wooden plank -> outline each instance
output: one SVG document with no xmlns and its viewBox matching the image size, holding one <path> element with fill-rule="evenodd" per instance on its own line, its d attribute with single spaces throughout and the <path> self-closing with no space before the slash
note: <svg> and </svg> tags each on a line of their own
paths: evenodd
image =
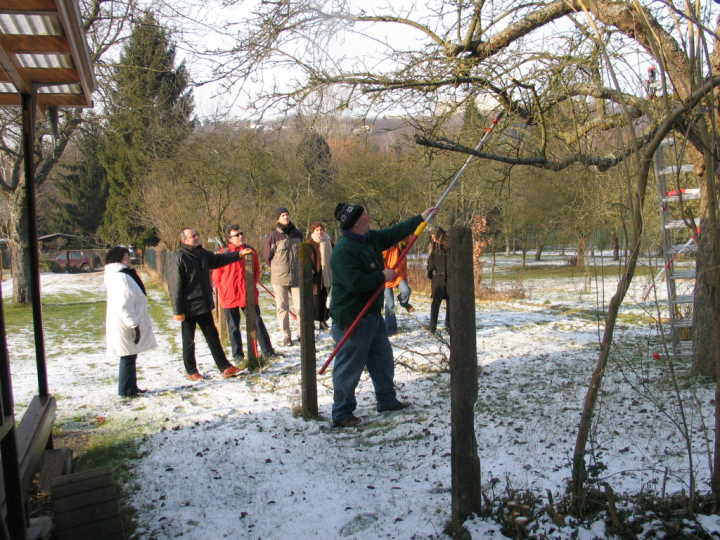
<svg viewBox="0 0 720 540">
<path fill-rule="evenodd" d="M 72 450 L 67 448 L 46 450 L 43 455 L 43 462 L 40 474 L 39 485 L 40 492 L 50 492 L 52 483 L 55 479 L 70 472 L 72 465 Z"/>
<path fill-rule="evenodd" d="M 112 477 L 112 469 L 109 467 L 99 467 L 80 472 L 65 475 L 57 479 L 54 483 L 60 486 L 67 484 L 74 484 L 82 482 L 89 479 L 107 476 Z"/>
<path fill-rule="evenodd" d="M 45 107 L 49 106 L 70 107 L 86 107 L 86 101 L 85 96 L 77 94 L 38 94 L 38 106 Z M 0 93 L 0 106 L 15 106 L 19 107 L 21 104 L 21 99 L 19 94 L 10 94 Z"/>
<path fill-rule="evenodd" d="M 6 35 L 0 35 L 0 46 L 9 52 L 15 53 L 50 54 L 66 54 L 70 52 L 70 48 L 65 38 L 61 36 L 55 36 L 35 35 L 31 36 L 25 35 Z"/>
<path fill-rule="evenodd" d="M 125 540 L 127 536 L 124 531 L 123 525 L 119 517 L 111 520 L 89 524 L 85 524 L 77 527 L 69 528 L 62 530 L 55 529 L 54 540 L 95 540 L 99 539 L 106 540 Z"/>
<path fill-rule="evenodd" d="M 81 82 L 79 74 L 75 69 L 69 68 L 19 68 L 18 70 L 24 80 L 30 81 L 35 84 L 41 85 L 46 84 L 76 84 Z"/>
<path fill-rule="evenodd" d="M 120 500 L 120 495 L 117 489 L 113 484 L 108 486 L 100 487 L 90 491 L 84 491 L 77 494 L 58 497 L 53 493 L 53 506 L 56 513 L 66 512 L 86 507 L 96 503 L 104 503 L 113 500 Z"/>
<path fill-rule="evenodd" d="M 29 489 L 34 475 L 39 470 L 43 454 L 50 439 L 52 427 L 55 418 L 56 408 L 56 400 L 51 396 L 43 398 L 34 396 L 17 429 L 17 444 L 21 483 L 24 489 Z"/>
<path fill-rule="evenodd" d="M 60 513 L 55 513 L 55 525 L 58 530 L 66 529 L 94 523 L 100 521 L 105 521 L 117 517 L 119 513 L 117 500 L 111 500 L 97 504 L 83 507 L 78 509 Z"/>
<path fill-rule="evenodd" d="M 71 481 L 65 481 L 66 477 L 76 475 L 66 475 L 55 480 L 50 487 L 54 497 L 65 497 L 79 494 L 97 489 L 109 485 L 113 483 L 111 474 L 107 474 Z"/>
<path fill-rule="evenodd" d="M 18 11 L 22 12 L 55 10 L 56 8 L 54 0 L 3 0 L 2 5 L 2 9 L 5 11 Z"/>
</svg>

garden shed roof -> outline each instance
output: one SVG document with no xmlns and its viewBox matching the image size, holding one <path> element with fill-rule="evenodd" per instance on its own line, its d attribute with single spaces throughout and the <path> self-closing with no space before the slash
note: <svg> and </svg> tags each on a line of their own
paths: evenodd
<svg viewBox="0 0 720 540">
<path fill-rule="evenodd" d="M 77 0 L 0 0 L 0 106 L 21 105 L 20 94 L 29 94 L 36 88 L 38 106 L 42 109 L 52 106 L 66 107 L 70 106 L 91 107 L 95 81 Z"/>
</svg>

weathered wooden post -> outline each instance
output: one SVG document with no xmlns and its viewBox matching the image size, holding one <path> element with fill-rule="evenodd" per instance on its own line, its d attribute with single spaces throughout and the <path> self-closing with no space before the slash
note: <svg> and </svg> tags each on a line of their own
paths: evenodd
<svg viewBox="0 0 720 540">
<path fill-rule="evenodd" d="M 222 309 L 220 305 L 219 292 L 217 288 L 213 288 L 213 301 L 215 306 L 212 312 L 214 322 L 220 339 L 222 343 L 227 332 L 225 331 L 224 318 Z"/>
<path fill-rule="evenodd" d="M 256 294 L 254 264 L 255 253 L 249 253 L 244 256 L 245 288 L 246 299 L 245 316 L 246 321 L 247 365 L 250 370 L 259 369 L 262 365 L 257 353 L 257 344 L 256 305 Z"/>
<path fill-rule="evenodd" d="M 468 517 L 481 511 L 480 461 L 478 456 L 474 424 L 474 407 L 478 394 L 478 374 L 476 340 L 473 250 L 471 233 L 467 227 L 453 227 L 450 232 L 448 282 L 449 314 L 450 318 L 451 420 L 452 527 L 456 531 Z"/>
<path fill-rule="evenodd" d="M 307 243 L 301 243 L 300 248 L 300 311 L 299 315 L 301 331 L 300 335 L 301 345 L 301 379 L 302 417 L 307 418 L 318 418 L 316 367 L 316 356 L 314 326 L 315 324 L 313 290 L 313 247 Z"/>
</svg>

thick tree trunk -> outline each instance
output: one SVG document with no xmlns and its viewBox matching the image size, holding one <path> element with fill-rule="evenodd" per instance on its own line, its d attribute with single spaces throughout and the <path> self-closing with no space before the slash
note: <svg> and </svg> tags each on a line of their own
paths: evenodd
<svg viewBox="0 0 720 540">
<path fill-rule="evenodd" d="M 617 233 L 613 232 L 612 238 L 613 246 L 612 250 L 613 254 L 612 256 L 612 260 L 617 261 L 619 260 L 620 254 L 620 248 L 619 237 Z"/>
<path fill-rule="evenodd" d="M 578 240 L 576 255 L 576 268 L 584 268 L 585 266 L 586 239 L 585 236 L 581 236 Z"/>
<path fill-rule="evenodd" d="M 30 303 L 31 299 L 30 286 L 28 278 L 30 274 L 30 262 L 28 222 L 25 185 L 22 179 L 18 186 L 9 196 L 9 202 L 10 218 L 9 222 L 10 236 L 11 268 L 13 280 L 13 294 L 12 298 L 15 303 L 22 304 Z"/>
<path fill-rule="evenodd" d="M 715 376 L 716 366 L 720 365 L 720 259 L 720 255 L 713 250 L 714 237 L 717 233 L 711 229 L 702 227 L 703 233 L 700 238 L 696 258 L 696 277 L 693 313 L 694 349 L 693 372 L 708 376 Z"/>
</svg>

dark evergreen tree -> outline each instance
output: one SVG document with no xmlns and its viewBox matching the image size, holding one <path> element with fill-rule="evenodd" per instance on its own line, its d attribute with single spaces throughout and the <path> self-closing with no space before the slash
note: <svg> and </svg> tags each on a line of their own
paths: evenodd
<svg viewBox="0 0 720 540">
<path fill-rule="evenodd" d="M 111 93 L 105 144 L 102 159 L 107 175 L 109 191 L 105 215 L 100 233 L 107 242 L 143 245 L 152 241 L 154 232 L 143 225 L 141 217 L 141 194 L 139 189 L 140 179 L 146 175 L 153 160 L 171 157 L 179 144 L 192 130 L 193 97 L 188 87 L 188 76 L 184 64 L 175 67 L 175 46 L 171 41 L 167 30 L 162 27 L 152 13 L 148 12 L 134 27 L 128 42 L 115 69 L 115 87 Z"/>
<path fill-rule="evenodd" d="M 336 173 L 332 163 L 332 154 L 329 146 L 324 137 L 316 131 L 310 129 L 305 132 L 296 149 L 296 159 L 305 171 L 305 183 L 297 185 L 296 193 L 297 199 L 293 209 L 299 219 L 303 219 L 306 228 L 311 221 L 318 220 L 332 222 L 333 218 L 333 208 L 327 195 L 332 187 Z"/>
<path fill-rule="evenodd" d="M 77 148 L 81 160 L 75 163 L 62 166 L 63 170 L 59 175 L 56 185 L 60 195 L 60 199 L 55 207 L 55 211 L 50 218 L 50 228 L 55 232 L 73 233 L 85 236 L 94 236 L 103 219 L 108 193 L 105 169 L 100 162 L 102 151 L 102 135 L 100 127 L 97 122 L 91 120 L 82 125 Z"/>
<path fill-rule="evenodd" d="M 315 189 L 322 187 L 333 180 L 334 173 L 331 162 L 332 158 L 331 150 L 323 136 L 313 130 L 307 132 L 299 144 L 297 150 L 298 156 L 302 161 L 308 180 L 308 190 Z"/>
</svg>

